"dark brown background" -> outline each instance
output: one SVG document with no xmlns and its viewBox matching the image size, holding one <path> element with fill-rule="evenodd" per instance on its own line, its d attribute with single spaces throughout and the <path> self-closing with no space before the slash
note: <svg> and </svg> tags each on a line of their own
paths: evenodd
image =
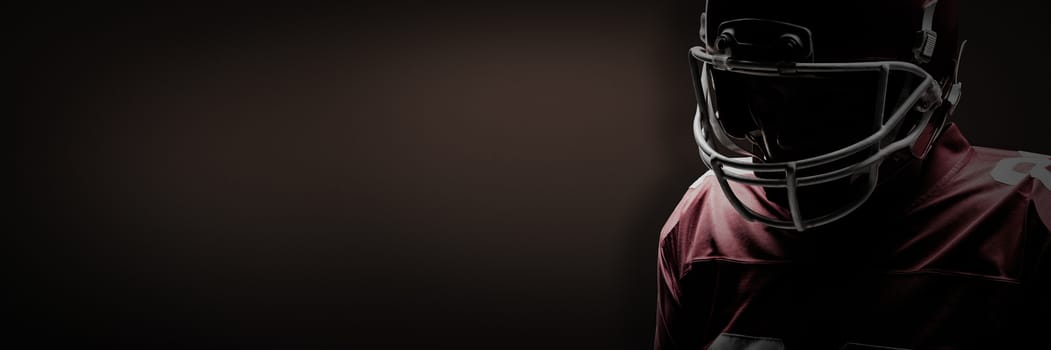
<svg viewBox="0 0 1051 350">
<path fill-rule="evenodd" d="M 656 236 L 685 187 L 702 172 L 690 133 L 693 102 L 685 51 L 695 43 L 701 1 L 551 4 L 524 2 L 311 6 L 117 6 L 41 7 L 15 12 L 14 71 L 14 220 L 7 234 L 15 271 L 5 285 L 18 327 L 8 330 L 41 346 L 58 342 L 109 347 L 188 348 L 273 347 L 524 349 L 541 348 L 643 349 L 650 346 L 653 322 Z M 963 9 L 965 37 L 970 39 L 961 72 L 967 88 L 957 121 L 974 144 L 1049 153 L 1047 102 L 1048 12 L 1035 4 L 970 2 Z"/>
</svg>

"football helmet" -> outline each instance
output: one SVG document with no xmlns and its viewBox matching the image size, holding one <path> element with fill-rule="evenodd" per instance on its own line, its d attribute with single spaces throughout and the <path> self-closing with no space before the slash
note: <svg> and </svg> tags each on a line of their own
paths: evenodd
<svg viewBox="0 0 1051 350">
<path fill-rule="evenodd" d="M 744 218 L 778 228 L 802 231 L 841 219 L 862 206 L 879 184 L 880 169 L 889 159 L 924 158 L 960 99 L 962 85 L 957 79 L 960 45 L 957 40 L 956 0 L 775 1 L 709 0 L 701 17 L 701 45 L 688 50 L 698 106 L 692 127 L 702 160 L 715 176 L 730 203 Z M 730 183 L 762 188 L 766 198 L 783 210 L 777 215 L 748 206 Z"/>
</svg>

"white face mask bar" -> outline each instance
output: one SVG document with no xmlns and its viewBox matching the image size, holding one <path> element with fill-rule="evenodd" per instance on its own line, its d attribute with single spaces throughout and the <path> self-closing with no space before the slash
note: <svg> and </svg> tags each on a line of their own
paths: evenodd
<svg viewBox="0 0 1051 350">
<path fill-rule="evenodd" d="M 714 172 L 722 190 L 736 210 L 749 221 L 757 221 L 772 227 L 802 231 L 840 219 L 860 207 L 875 190 L 879 165 L 890 154 L 913 146 L 942 100 L 942 92 L 935 79 L 917 65 L 901 61 L 885 61 L 834 63 L 783 63 L 775 65 L 733 60 L 721 55 L 711 55 L 701 47 L 695 47 L 690 50 L 693 61 L 691 65 L 695 79 L 699 103 L 694 120 L 694 137 L 705 165 Z M 788 162 L 757 163 L 723 154 L 716 150 L 717 141 L 712 137 L 720 137 L 719 131 L 711 132 L 719 123 L 710 119 L 718 113 L 714 103 L 713 85 L 709 73 L 710 69 L 724 70 L 742 74 L 780 76 L 858 72 L 879 72 L 876 120 L 885 120 L 878 131 L 850 145 L 823 155 Z M 830 182 L 859 174 L 869 175 L 863 194 L 837 210 L 817 217 L 807 217 L 801 212 L 798 195 L 798 188 Z M 756 186 L 786 189 L 791 220 L 779 219 L 761 214 L 743 204 L 729 185 L 730 181 Z M 889 76 L 893 71 L 914 75 L 922 80 L 901 104 L 895 108 L 889 118 L 884 119 Z M 907 114 L 914 109 L 922 114 L 919 122 L 912 126 L 904 138 L 887 144 L 883 142 L 899 131 Z M 873 152 L 875 153 L 861 160 L 828 172 L 805 176 L 796 176 L 824 165 Z M 781 173 L 785 178 L 772 178 L 756 177 L 755 173 Z"/>
</svg>

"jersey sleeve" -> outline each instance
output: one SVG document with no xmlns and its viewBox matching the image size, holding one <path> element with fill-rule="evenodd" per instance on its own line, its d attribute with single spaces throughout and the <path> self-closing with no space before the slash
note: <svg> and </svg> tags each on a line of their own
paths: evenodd
<svg viewBox="0 0 1051 350">
<path fill-rule="evenodd" d="M 658 260 L 657 271 L 658 278 L 657 293 L 656 327 L 654 345 L 654 350 L 680 349 L 675 341 L 677 330 L 681 323 L 680 317 L 684 316 L 679 312 L 681 308 L 680 299 L 680 292 L 678 282 L 678 270 L 677 263 L 674 258 L 669 259 L 669 255 L 674 257 L 675 249 L 674 244 L 659 244 L 657 256 Z"/>
<path fill-rule="evenodd" d="M 657 302 L 654 350 L 687 349 L 700 348 L 700 341 L 696 334 L 703 323 L 702 313 L 695 311 L 697 306 L 704 304 L 701 297 L 684 290 L 681 280 L 684 273 L 684 250 L 688 249 L 690 238 L 683 228 L 692 225 L 683 225 L 693 217 L 687 209 L 695 205 L 703 191 L 702 184 L 710 173 L 706 173 L 691 186 L 668 219 L 661 232 L 657 253 Z"/>
</svg>

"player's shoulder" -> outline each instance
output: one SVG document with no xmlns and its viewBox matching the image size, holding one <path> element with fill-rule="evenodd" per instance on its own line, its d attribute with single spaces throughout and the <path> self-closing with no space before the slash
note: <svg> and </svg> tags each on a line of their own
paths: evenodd
<svg viewBox="0 0 1051 350">
<path fill-rule="evenodd" d="M 739 240 L 745 240 L 754 235 L 758 235 L 765 231 L 765 226 L 755 221 L 749 221 L 739 214 L 727 197 L 722 184 L 716 176 L 709 170 L 698 178 L 687 188 L 662 228 L 660 238 L 663 243 L 674 234 L 676 243 L 682 246 L 712 244 L 720 242 L 728 243 Z M 751 186 L 731 183 L 724 184 L 733 191 L 739 200 L 746 205 L 757 206 L 760 199 L 759 189 Z"/>
<path fill-rule="evenodd" d="M 975 146 L 973 159 L 969 165 L 972 169 L 970 176 L 984 178 L 997 185 L 1010 188 L 1029 197 L 1051 191 L 1051 156 L 1042 153 Z"/>
<path fill-rule="evenodd" d="M 663 241 L 682 222 L 687 222 L 694 218 L 699 214 L 704 202 L 713 190 L 718 190 L 715 176 L 711 170 L 707 170 L 687 187 L 677 205 L 667 219 L 661 231 L 660 239 Z"/>
<path fill-rule="evenodd" d="M 718 261 L 729 261 L 742 264 L 765 264 L 787 262 L 784 240 L 792 238 L 757 221 L 748 220 L 738 212 L 724 190 L 732 191 L 738 200 L 744 205 L 755 208 L 763 215 L 770 215 L 763 209 L 761 189 L 754 186 L 724 182 L 708 171 L 689 186 L 662 229 L 659 246 L 665 256 L 682 264 Z"/>
<path fill-rule="evenodd" d="M 1006 163 L 1036 165 L 1042 165 L 1047 166 L 1051 160 L 1051 156 L 1038 152 L 979 146 L 971 146 L 975 153 L 974 158 L 971 163 L 992 167 L 997 165 Z"/>
<path fill-rule="evenodd" d="M 1004 193 L 1004 195 L 1026 201 L 1030 211 L 1035 212 L 1044 224 L 1051 227 L 1051 155 L 1034 152 L 975 146 L 973 159 L 968 164 L 969 171 L 965 171 L 962 175 L 963 180 L 973 183 L 985 183 L 989 190 Z"/>
</svg>

